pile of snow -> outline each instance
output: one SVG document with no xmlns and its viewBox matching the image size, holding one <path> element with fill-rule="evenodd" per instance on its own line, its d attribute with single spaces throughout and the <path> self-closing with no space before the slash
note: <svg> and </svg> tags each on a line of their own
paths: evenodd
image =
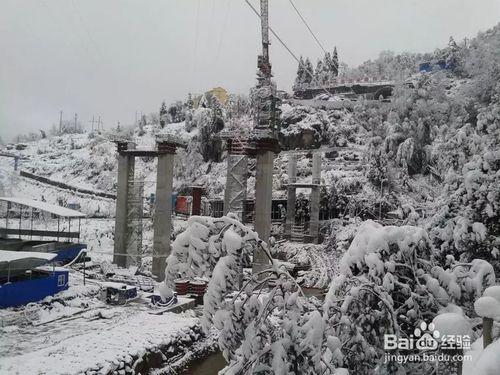
<svg viewBox="0 0 500 375">
<path fill-rule="evenodd" d="M 433 320 L 435 328 L 439 333 L 441 337 L 453 335 L 454 336 L 471 336 L 471 328 L 469 323 L 463 315 L 456 313 L 449 312 L 438 315 Z"/>
<path fill-rule="evenodd" d="M 474 304 L 475 312 L 480 316 L 484 318 L 490 318 L 496 320 L 500 320 L 500 286 L 496 285 L 497 286 L 492 286 L 486 289 L 485 290 L 482 297 L 477 300 Z"/>
<path fill-rule="evenodd" d="M 471 350 L 463 354 L 472 356 L 472 360 L 465 360 L 463 363 L 463 375 L 498 375 L 500 367 L 500 340 L 495 341 L 483 350 L 482 341 L 482 337 L 472 344 Z"/>
</svg>

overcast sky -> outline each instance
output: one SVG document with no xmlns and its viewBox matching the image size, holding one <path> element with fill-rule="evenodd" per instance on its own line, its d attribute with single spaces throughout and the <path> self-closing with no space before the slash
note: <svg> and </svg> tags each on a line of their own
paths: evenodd
<svg viewBox="0 0 500 375">
<path fill-rule="evenodd" d="M 259 21 L 243 0 L 0 0 L 0 136 L 7 140 L 19 133 L 48 128 L 59 120 L 59 111 L 63 110 L 65 119 L 73 118 L 75 112 L 88 128 L 93 115 L 101 115 L 106 127 L 133 123 L 136 111 L 147 113 L 158 110 L 161 100 L 169 102 L 186 97 L 188 92 L 200 93 L 219 85 L 235 93 L 246 93 L 255 82 L 256 57 L 260 50 L 260 36 Z M 352 66 L 374 57 L 382 50 L 425 52 L 446 45 L 450 34 L 458 41 L 494 26 L 500 19 L 500 0 L 293 0 L 324 46 L 331 51 L 337 45 L 340 60 Z M 288 0 L 270 0 L 270 24 L 297 55 L 309 56 L 315 61 L 322 53 L 294 11 Z M 271 58 L 273 69 L 279 88 L 290 90 L 298 66 L 276 40 L 272 39 Z M 259 1 L 250 0 L 257 7 Z"/>
</svg>

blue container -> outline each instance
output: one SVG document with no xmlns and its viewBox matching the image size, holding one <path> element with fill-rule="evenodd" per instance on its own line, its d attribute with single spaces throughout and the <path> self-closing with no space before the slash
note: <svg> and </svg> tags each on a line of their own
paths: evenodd
<svg viewBox="0 0 500 375">
<path fill-rule="evenodd" d="M 56 262 L 63 265 L 68 263 L 75 259 L 77 257 L 81 250 L 86 248 L 88 247 L 84 244 L 70 244 L 70 245 L 57 249 L 53 252 L 57 253 L 57 256 L 50 262 Z"/>
<path fill-rule="evenodd" d="M 60 268 L 53 271 L 48 271 L 34 270 L 33 275 L 31 279 L 24 279 L 17 281 L 13 281 L 8 283 L 0 284 L 0 308 L 13 307 L 23 305 L 32 302 L 36 302 L 41 300 L 48 296 L 54 295 L 59 292 L 68 289 L 68 270 Z"/>
<path fill-rule="evenodd" d="M 432 67 L 430 62 L 424 62 L 419 65 L 419 72 L 428 72 L 432 71 Z"/>
</svg>

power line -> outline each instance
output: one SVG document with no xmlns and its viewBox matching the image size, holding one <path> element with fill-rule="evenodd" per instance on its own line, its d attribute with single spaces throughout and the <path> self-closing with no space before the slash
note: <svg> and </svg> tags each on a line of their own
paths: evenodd
<svg viewBox="0 0 500 375">
<path fill-rule="evenodd" d="M 224 19 L 222 25 L 221 31 L 219 37 L 217 49 L 216 51 L 215 64 L 217 64 L 219 58 L 220 52 L 222 45 L 223 37 L 226 29 L 232 2 L 232 0 L 227 0 L 226 7 L 226 11 L 224 15 Z"/>
<path fill-rule="evenodd" d="M 195 34 L 194 46 L 193 57 L 194 55 L 193 62 L 191 67 L 192 73 L 192 77 L 191 77 L 193 84 L 191 85 L 195 87 L 194 88 L 193 91 L 197 89 L 199 85 L 197 84 L 199 83 L 197 77 L 198 77 L 197 70 L 197 59 L 198 49 L 199 27 L 199 22 L 200 4 L 201 4 L 200 0 L 198 0 L 196 8 Z"/>
<path fill-rule="evenodd" d="M 268 27 L 271 32 L 277 39 L 282 45 L 297 62 L 300 63 L 300 61 L 296 56 L 290 49 L 277 34 L 269 25 Z M 253 11 L 259 18 L 260 20 L 261 16 L 260 13 L 259 13 L 249 1 L 250 0 L 245 0 L 245 1 Z"/>
<path fill-rule="evenodd" d="M 97 44 L 94 39 L 90 33 L 89 29 L 88 29 L 84 20 L 78 8 L 75 3 L 75 0 L 72 0 L 72 5 L 83 29 L 86 34 L 87 37 L 99 58 L 102 60 L 100 61 L 104 60 L 100 50 Z"/>
<path fill-rule="evenodd" d="M 293 0 L 289 0 L 289 2 L 292 6 L 300 18 L 311 34 L 319 46 L 323 51 L 325 54 L 327 53 L 326 49 L 325 49 L 308 24 L 295 5 L 292 1 Z"/>
</svg>

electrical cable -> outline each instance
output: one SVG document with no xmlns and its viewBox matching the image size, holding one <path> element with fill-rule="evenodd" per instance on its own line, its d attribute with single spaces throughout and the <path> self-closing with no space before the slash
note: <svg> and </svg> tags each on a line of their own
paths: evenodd
<svg viewBox="0 0 500 375">
<path fill-rule="evenodd" d="M 326 50 L 321 43 L 312 30 L 293 2 L 291 1 L 293 0 L 289 0 L 289 2 L 292 6 L 298 15 L 309 31 L 319 46 L 323 51 L 326 55 L 327 51 Z"/>
<path fill-rule="evenodd" d="M 281 44 L 297 62 L 298 63 L 300 64 L 300 60 L 297 57 L 291 50 L 277 34 L 269 25 L 268 27 L 269 31 L 274 35 Z M 249 1 L 250 0 L 244 0 L 247 4 L 259 18 L 260 19 L 262 19 L 260 14 L 255 8 Z M 328 95 L 332 95 L 331 92 L 326 89 L 324 85 L 320 84 L 320 88 Z M 314 75 L 309 71 L 306 68 L 305 72 L 313 79 L 314 79 Z M 341 102 L 340 102 L 342 106 L 346 109 L 345 105 Z"/>
</svg>

